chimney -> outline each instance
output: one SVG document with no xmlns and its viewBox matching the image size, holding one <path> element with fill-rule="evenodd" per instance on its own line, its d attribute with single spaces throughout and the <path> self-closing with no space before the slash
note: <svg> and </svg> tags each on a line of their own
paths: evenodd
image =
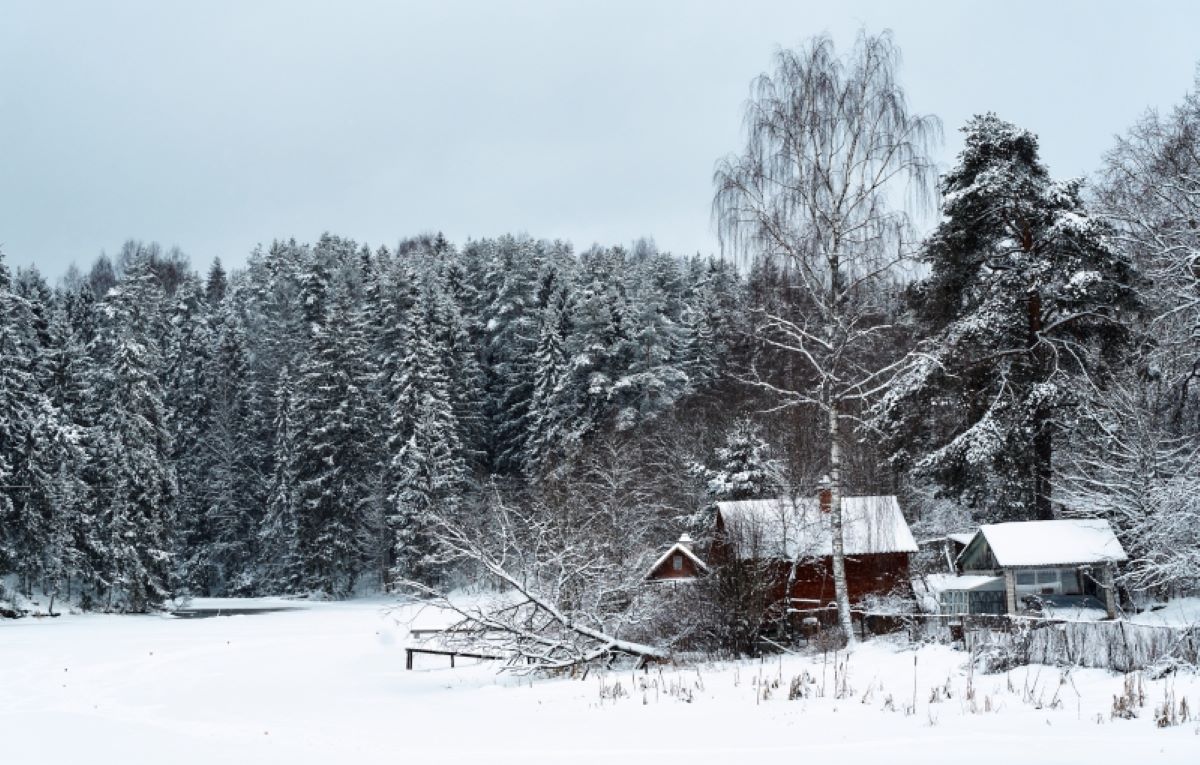
<svg viewBox="0 0 1200 765">
<path fill-rule="evenodd" d="M 818 494 L 819 508 L 822 513 L 830 513 L 832 508 L 832 484 L 828 475 L 824 475 L 821 479 L 818 485 Z"/>
<path fill-rule="evenodd" d="M 679 545 L 692 552 L 694 545 L 694 540 L 685 531 L 680 537 L 678 541 Z"/>
</svg>

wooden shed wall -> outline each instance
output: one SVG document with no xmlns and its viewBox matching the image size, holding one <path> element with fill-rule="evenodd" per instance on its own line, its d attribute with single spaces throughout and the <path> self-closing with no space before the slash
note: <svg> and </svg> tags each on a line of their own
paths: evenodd
<svg viewBox="0 0 1200 765">
<path fill-rule="evenodd" d="M 695 578 L 701 574 L 699 568 L 691 558 L 681 553 L 673 553 L 654 569 L 650 573 L 647 578 L 651 580 L 661 580 Z M 680 555 L 682 559 L 682 567 L 676 571 L 673 561 L 676 555 Z"/>
<path fill-rule="evenodd" d="M 882 595 L 900 588 L 907 589 L 911 587 L 909 568 L 909 554 L 904 553 L 883 554 L 846 557 L 846 572 L 849 600 L 854 603 L 869 595 Z M 831 556 L 818 561 L 799 566 L 790 594 L 796 607 L 826 605 L 833 602 L 835 598 Z M 776 597 L 782 600 L 787 581 L 788 566 L 781 562 L 775 575 L 777 579 Z"/>
</svg>

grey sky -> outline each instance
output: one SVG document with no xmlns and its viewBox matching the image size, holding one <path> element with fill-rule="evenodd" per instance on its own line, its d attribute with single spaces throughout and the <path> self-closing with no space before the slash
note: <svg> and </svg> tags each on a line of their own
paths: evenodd
<svg viewBox="0 0 1200 765">
<path fill-rule="evenodd" d="M 1200 3 L 1000 2 L 477 2 L 20 2 L 0 0 L 0 244 L 14 265 L 35 263 L 51 277 L 133 237 L 181 246 L 201 269 L 214 256 L 238 265 L 256 243 L 292 236 L 309 241 L 328 229 L 378 246 L 421 231 L 442 230 L 453 240 L 515 232 L 571 239 L 580 249 L 593 242 L 622 243 L 646 234 L 672 252 L 716 251 L 709 210 L 713 161 L 738 147 L 741 114 L 751 78 L 769 66 L 772 50 L 828 30 L 845 49 L 859 27 L 893 29 L 906 59 L 901 72 L 913 110 L 940 115 L 948 136 L 941 160 L 948 163 L 960 147 L 957 129 L 971 114 L 991 110 L 1041 135 L 1044 156 L 1056 177 L 1091 172 L 1112 142 L 1147 106 L 1170 107 L 1190 87 L 1200 53 Z"/>
</svg>

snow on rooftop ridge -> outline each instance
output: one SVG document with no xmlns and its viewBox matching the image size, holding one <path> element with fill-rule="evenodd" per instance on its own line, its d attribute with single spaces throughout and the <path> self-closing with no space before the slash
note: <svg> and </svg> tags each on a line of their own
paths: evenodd
<svg viewBox="0 0 1200 765">
<path fill-rule="evenodd" d="M 675 553 L 681 553 L 690 559 L 702 571 L 707 571 L 709 567 L 705 562 L 696 555 L 691 546 L 692 539 L 685 532 L 681 537 L 680 541 L 676 542 L 651 565 L 647 571 L 646 575 L 647 579 Z M 686 536 L 687 542 L 683 541 Z"/>
<path fill-rule="evenodd" d="M 963 575 L 943 574 L 928 574 L 924 579 L 929 591 L 935 593 L 946 591 L 983 590 L 992 590 L 1003 589 L 1004 578 L 1000 576 L 972 574 Z"/>
<path fill-rule="evenodd" d="M 787 559 L 828 556 L 832 554 L 832 538 L 829 514 L 821 511 L 818 498 L 772 499 L 717 502 L 718 511 L 739 556 L 745 558 L 779 557 Z M 846 555 L 898 553 L 914 553 L 919 550 L 894 495 L 842 497 L 844 550 Z"/>
<path fill-rule="evenodd" d="M 984 524 L 980 530 L 1000 567 L 1082 564 L 1127 561 L 1127 555 L 1106 519 L 1068 519 Z"/>
</svg>

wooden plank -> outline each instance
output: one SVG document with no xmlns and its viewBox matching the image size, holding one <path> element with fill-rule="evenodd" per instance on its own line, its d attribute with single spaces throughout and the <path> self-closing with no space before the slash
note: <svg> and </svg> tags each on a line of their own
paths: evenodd
<svg viewBox="0 0 1200 765">
<path fill-rule="evenodd" d="M 445 656 L 450 657 L 450 662 L 451 668 L 456 667 L 456 657 L 472 658 L 484 660 L 500 660 L 504 658 L 500 656 L 482 654 L 469 652 L 424 648 L 409 648 L 405 648 L 406 654 L 406 670 L 413 670 L 414 654 L 421 654 Z"/>
<path fill-rule="evenodd" d="M 1102 586 L 1104 590 L 1105 604 L 1108 619 L 1116 619 L 1117 615 L 1115 592 L 1114 573 L 1114 568 L 1113 564 L 1104 564 L 1102 575 Z"/>
</svg>

